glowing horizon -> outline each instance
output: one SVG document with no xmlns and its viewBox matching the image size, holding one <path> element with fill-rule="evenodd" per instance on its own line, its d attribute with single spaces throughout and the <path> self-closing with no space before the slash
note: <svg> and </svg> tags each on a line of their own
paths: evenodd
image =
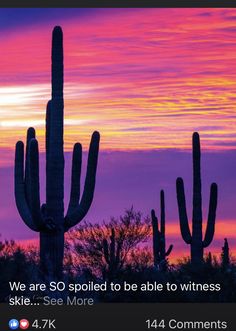
<svg viewBox="0 0 236 331">
<path fill-rule="evenodd" d="M 205 256 L 210 252 L 219 259 L 221 252 L 221 248 L 224 242 L 223 238 L 227 237 L 229 244 L 231 254 L 236 252 L 236 245 L 234 241 L 235 238 L 232 235 L 233 232 L 236 233 L 236 224 L 234 220 L 227 220 L 227 227 L 224 220 L 218 220 L 216 224 L 216 229 L 214 239 L 218 244 L 218 245 L 211 244 L 210 246 L 204 249 L 204 254 Z M 182 238 L 179 227 L 179 223 L 173 224 L 170 221 L 166 226 L 166 243 L 167 249 L 170 244 L 174 244 L 174 248 L 172 252 L 168 258 L 171 263 L 175 263 L 180 259 L 190 256 L 190 245 L 186 244 Z M 24 239 L 20 240 L 17 240 L 17 242 L 20 246 L 24 248 L 31 247 L 39 248 L 39 239 Z M 150 241 L 143 245 L 146 246 L 152 251 L 152 244 L 151 240 L 152 235 L 150 235 Z M 219 231 L 223 228 L 223 232 Z M 205 229 L 205 223 L 204 226 Z"/>
</svg>

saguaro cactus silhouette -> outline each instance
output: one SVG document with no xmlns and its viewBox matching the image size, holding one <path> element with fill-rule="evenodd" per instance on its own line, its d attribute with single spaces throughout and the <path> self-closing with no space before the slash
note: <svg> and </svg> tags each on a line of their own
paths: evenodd
<svg viewBox="0 0 236 331">
<path fill-rule="evenodd" d="M 182 178 L 177 178 L 176 184 L 178 207 L 179 213 L 180 227 L 182 236 L 185 242 L 191 246 L 191 260 L 193 265 L 197 265 L 201 264 L 203 260 L 203 256 L 204 248 L 208 247 L 212 241 L 214 236 L 217 204 L 217 191 L 218 191 L 216 182 L 211 184 L 210 193 L 210 197 L 208 217 L 205 236 L 203 241 L 202 224 L 202 200 L 201 177 L 201 160 L 200 139 L 199 134 L 195 131 L 192 138 L 193 160 L 193 201 L 192 224 L 192 234 L 190 231 L 187 214 L 186 208 L 186 204 L 184 187 L 184 183 Z"/>
<path fill-rule="evenodd" d="M 66 215 L 64 218 L 64 167 L 63 134 L 64 129 L 63 120 L 64 116 L 63 81 L 63 35 L 61 27 L 55 27 L 53 31 L 52 40 L 52 93 L 51 100 L 48 102 L 46 114 L 46 203 L 40 206 L 39 158 L 38 143 L 35 137 L 35 129 L 29 128 L 27 134 L 27 140 L 25 156 L 25 167 L 24 164 L 24 145 L 22 141 L 18 141 L 16 145 L 15 156 L 15 197 L 16 203 L 20 216 L 29 228 L 40 233 L 40 251 L 41 269 L 46 276 L 51 276 L 54 278 L 61 278 L 64 252 L 64 233 L 69 229 L 81 221 L 87 213 L 91 205 L 94 193 L 99 146 L 99 141 L 100 137 L 98 132 L 93 133 L 89 149 L 87 169 L 83 193 L 80 200 L 80 185 L 82 154 L 82 148 L 80 144 L 76 143 L 73 150 L 71 186 L 70 201 Z"/>
<path fill-rule="evenodd" d="M 165 199 L 164 192 L 165 191 L 161 190 L 160 195 L 161 219 L 160 217 L 160 229 L 159 231 L 158 219 L 155 213 L 155 212 L 154 208 L 151 212 L 152 223 L 153 235 L 153 250 L 154 262 L 154 266 L 162 268 L 162 265 L 164 269 L 165 267 L 166 261 L 166 257 L 170 254 L 173 248 L 173 245 L 170 245 L 167 251 L 166 250 L 165 226 Z"/>
<path fill-rule="evenodd" d="M 108 267 L 106 271 L 107 274 L 109 279 L 113 279 L 120 266 L 121 262 L 121 253 L 122 245 L 120 241 L 116 241 L 115 235 L 115 231 L 112 227 L 110 239 L 110 244 L 109 244 L 107 239 L 103 239 L 103 247 L 104 257 Z"/>
<path fill-rule="evenodd" d="M 230 262 L 229 246 L 227 238 L 225 238 L 224 241 L 224 246 L 222 248 L 221 258 L 222 262 L 222 266 L 223 268 L 227 268 L 229 266 Z"/>
</svg>

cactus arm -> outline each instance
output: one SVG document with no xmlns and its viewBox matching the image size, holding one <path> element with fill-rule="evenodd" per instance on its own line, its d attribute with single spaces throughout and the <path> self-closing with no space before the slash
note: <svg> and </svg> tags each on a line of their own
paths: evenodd
<svg viewBox="0 0 236 331">
<path fill-rule="evenodd" d="M 82 148 L 81 144 L 77 143 L 76 143 L 73 150 L 72 165 L 71 186 L 70 199 L 68 208 L 67 215 L 69 215 L 75 210 L 79 203 L 80 197 L 80 182 L 81 176 L 82 156 Z"/>
<path fill-rule="evenodd" d="M 31 213 L 26 199 L 25 192 L 24 171 L 24 145 L 22 141 L 18 141 L 16 145 L 15 154 L 15 195 L 16 205 L 19 213 L 21 217 L 25 223 L 31 230 L 35 231 L 39 231 L 39 230 L 33 221 Z"/>
<path fill-rule="evenodd" d="M 166 237 L 165 236 L 165 197 L 164 192 L 162 189 L 160 193 L 161 209 L 161 223 L 160 227 L 161 227 L 160 229 L 162 236 Z"/>
<path fill-rule="evenodd" d="M 96 176 L 98 158 L 99 146 L 100 137 L 99 133 L 95 131 L 92 136 L 89 150 L 88 159 L 87 170 L 85 182 L 84 189 L 80 204 L 80 207 L 83 212 L 84 216 L 86 215 L 91 205 L 93 198 L 95 186 Z"/>
<path fill-rule="evenodd" d="M 156 240 L 157 237 L 159 232 L 158 219 L 155 213 L 155 211 L 153 208 L 151 211 L 152 224 L 153 234 L 154 243 L 157 243 Z"/>
<path fill-rule="evenodd" d="M 160 250 L 161 260 L 165 258 L 166 245 L 165 230 L 165 197 L 164 192 L 165 191 L 161 190 L 160 195 L 160 207 L 161 211 L 160 228 Z"/>
<path fill-rule="evenodd" d="M 36 225 L 38 229 L 42 229 L 44 225 L 44 223 L 41 215 L 40 204 L 40 194 L 39 173 L 39 158 L 38 143 L 36 139 L 31 139 L 29 149 L 29 164 L 30 170 L 29 168 L 30 178 L 30 197 L 31 195 L 30 204 L 30 208 L 33 220 Z"/>
<path fill-rule="evenodd" d="M 30 204 L 31 197 L 30 188 L 29 168 L 29 148 L 31 139 L 34 139 L 35 137 L 35 130 L 33 127 L 29 127 L 27 131 L 26 146 L 25 163 L 25 191 L 27 203 Z"/>
<path fill-rule="evenodd" d="M 153 250 L 154 262 L 154 266 L 157 266 L 159 262 L 160 258 L 160 249 L 159 245 L 160 237 L 160 233 L 158 223 L 158 219 L 156 215 L 154 210 L 152 208 L 151 213 L 152 222 L 153 238 Z"/>
<path fill-rule="evenodd" d="M 99 133 L 95 131 L 92 136 L 89 151 L 88 159 L 87 170 L 84 188 L 83 194 L 80 203 L 74 211 L 69 215 L 65 216 L 65 228 L 66 230 L 80 222 L 84 217 L 87 213 L 91 205 L 93 198 L 95 186 L 96 177 L 97 163 L 98 159 L 99 143 L 100 137 Z"/>
<path fill-rule="evenodd" d="M 191 242 L 191 235 L 189 227 L 187 213 L 186 208 L 186 204 L 184 186 L 183 179 L 181 178 L 177 178 L 176 184 L 177 196 L 178 207 L 180 223 L 180 227 L 182 236 L 184 240 L 187 244 L 190 244 Z"/>
<path fill-rule="evenodd" d="M 165 254 L 165 256 L 169 256 L 173 248 L 173 245 L 170 245 L 168 249 Z"/>
<path fill-rule="evenodd" d="M 215 228 L 216 213 L 217 203 L 218 190 L 216 182 L 211 185 L 210 193 L 210 197 L 209 208 L 208 218 L 205 236 L 203 243 L 203 247 L 205 248 L 209 246 L 214 236 Z"/>
<path fill-rule="evenodd" d="M 193 154 L 192 152 L 193 162 L 193 198 L 192 223 L 192 236 L 195 243 L 194 245 L 196 248 L 196 242 L 200 243 L 201 245 L 202 241 L 202 206 L 201 183 L 201 158 L 200 141 L 200 137 L 198 133 L 194 131 L 192 138 L 192 146 Z"/>
</svg>

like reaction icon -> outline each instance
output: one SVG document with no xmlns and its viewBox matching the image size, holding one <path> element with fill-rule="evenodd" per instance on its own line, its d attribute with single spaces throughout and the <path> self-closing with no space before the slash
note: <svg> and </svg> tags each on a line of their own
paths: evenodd
<svg viewBox="0 0 236 331">
<path fill-rule="evenodd" d="M 29 325 L 29 321 L 25 319 L 21 319 L 23 320 L 20 320 L 20 329 L 24 330 L 28 329 Z"/>
<path fill-rule="evenodd" d="M 14 330 L 18 329 L 19 325 L 19 324 L 18 320 L 15 319 L 11 319 L 8 324 L 10 329 L 13 330 Z"/>
</svg>

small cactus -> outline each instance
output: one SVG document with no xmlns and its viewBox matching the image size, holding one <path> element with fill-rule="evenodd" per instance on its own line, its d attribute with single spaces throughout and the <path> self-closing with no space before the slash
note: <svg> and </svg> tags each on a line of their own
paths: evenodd
<svg viewBox="0 0 236 331">
<path fill-rule="evenodd" d="M 116 243 L 115 231 L 113 227 L 111 230 L 110 243 L 111 244 L 109 244 L 107 239 L 103 239 L 103 248 L 104 258 L 108 267 L 106 271 L 105 271 L 108 276 L 109 280 L 113 279 L 119 269 L 121 265 L 121 254 L 122 246 L 121 241 L 118 240 Z"/>
<path fill-rule="evenodd" d="M 187 215 L 185 195 L 184 187 L 184 183 L 182 178 L 177 178 L 176 185 L 178 207 L 179 213 L 180 227 L 182 236 L 185 242 L 190 245 L 191 249 L 191 260 L 192 264 L 197 266 L 203 262 L 203 258 L 204 248 L 208 247 L 212 241 L 214 236 L 217 204 L 217 197 L 218 191 L 216 183 L 211 184 L 209 210 L 206 231 L 204 239 L 203 240 L 202 227 L 202 204 L 201 181 L 201 166 L 200 162 L 201 160 L 200 139 L 199 134 L 195 132 L 192 139 L 193 157 L 193 203 L 192 226 L 192 234 L 190 231 L 188 219 Z"/>
<path fill-rule="evenodd" d="M 212 253 L 210 251 L 207 255 L 205 260 L 207 265 L 210 267 L 212 266 L 212 259 L 213 261 L 212 257 Z"/>
<path fill-rule="evenodd" d="M 165 191 L 161 190 L 160 195 L 160 199 L 161 205 L 160 203 L 161 210 L 160 229 L 159 231 L 158 219 L 155 213 L 155 209 L 151 211 L 152 222 L 153 236 L 153 246 L 154 266 L 156 267 L 163 268 L 161 267 L 165 268 L 166 262 L 166 257 L 169 256 L 173 248 L 173 245 L 170 245 L 167 251 L 166 250 L 165 226 L 165 199 L 164 192 Z"/>
<path fill-rule="evenodd" d="M 223 268 L 227 268 L 229 266 L 230 262 L 229 246 L 227 238 L 225 238 L 224 241 L 224 246 L 222 248 L 221 258 L 222 262 L 222 266 Z"/>
</svg>

